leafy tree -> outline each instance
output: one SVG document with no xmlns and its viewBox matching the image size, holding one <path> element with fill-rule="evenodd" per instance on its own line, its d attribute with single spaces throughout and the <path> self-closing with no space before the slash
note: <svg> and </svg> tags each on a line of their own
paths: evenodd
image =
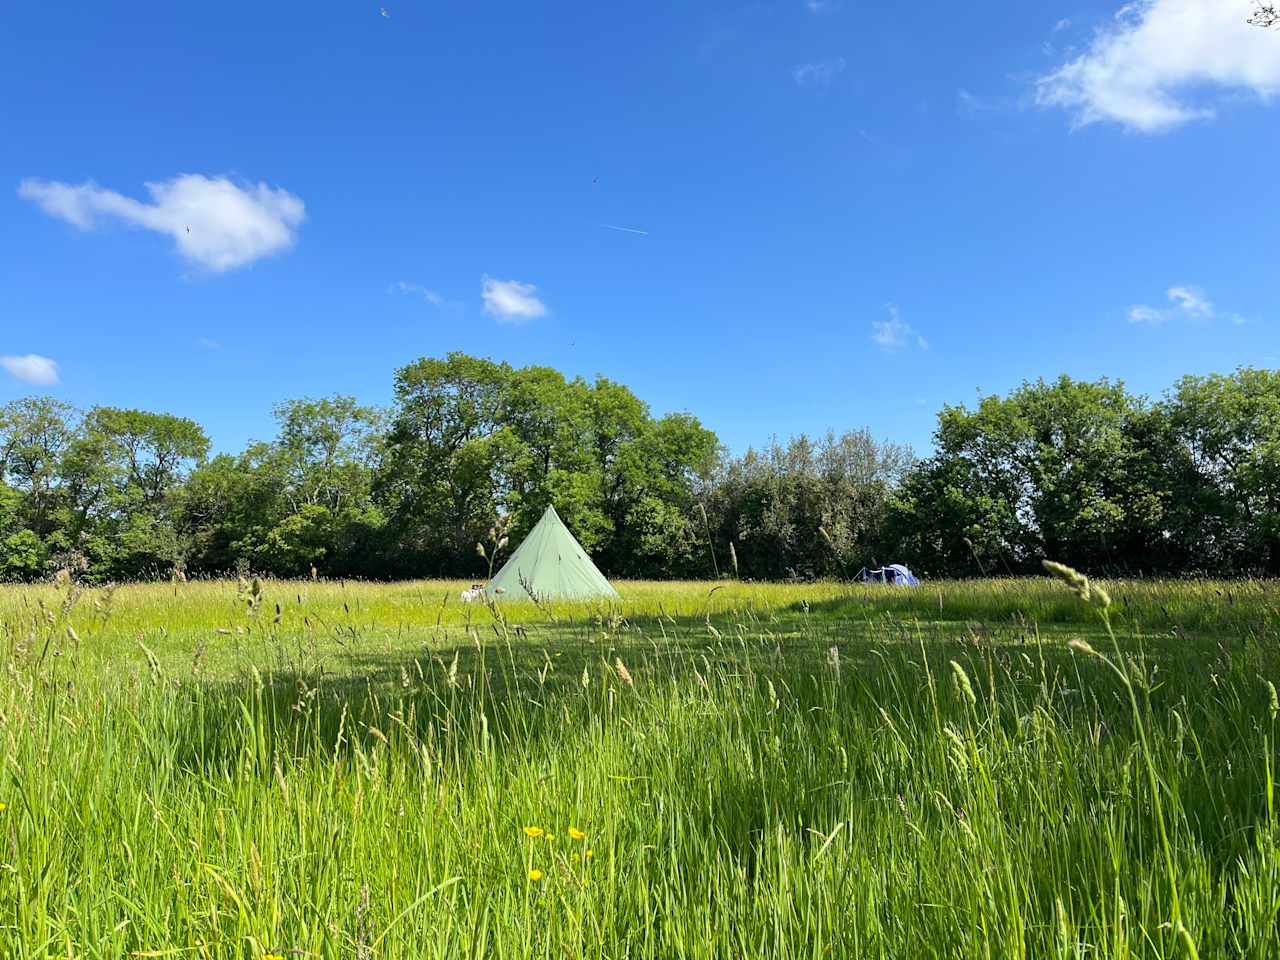
<svg viewBox="0 0 1280 960">
<path fill-rule="evenodd" d="M 184 470 L 205 459 L 211 444 L 200 425 L 190 419 L 138 410 L 98 407 L 89 412 L 85 426 L 87 432 L 100 435 L 106 442 L 106 455 L 118 463 L 123 472 L 123 485 L 131 496 L 150 506 L 161 502 L 183 478 Z"/>
<path fill-rule="evenodd" d="M 891 490 L 914 459 L 909 449 L 895 444 L 879 444 L 866 430 L 839 435 L 829 434 L 817 443 L 802 434 L 784 444 L 775 441 L 761 451 L 749 449 L 743 457 L 723 462 L 710 488 L 710 506 L 715 518 L 719 555 L 727 555 L 732 544 L 741 576 L 775 579 L 850 575 L 875 560 Z"/>
<path fill-rule="evenodd" d="M 603 491 L 601 509 L 611 525 L 612 535 L 601 551 L 602 563 L 620 575 L 642 577 L 660 569 L 665 576 L 701 574 L 705 560 L 701 519 L 697 517 L 699 491 L 706 487 L 720 451 L 717 437 L 690 414 L 670 414 L 655 421 L 650 418 L 648 408 L 626 390 L 599 380 L 593 393 L 606 409 L 596 413 L 596 432 Z M 612 417 L 606 415 L 608 406 L 617 404 Z M 627 410 L 625 422 L 618 417 L 619 410 Z"/>
<path fill-rule="evenodd" d="M 45 572 L 48 559 L 48 547 L 35 532 L 23 526 L 22 515 L 24 498 L 20 491 L 0 481 L 0 581 L 26 581 L 36 579 Z"/>
<path fill-rule="evenodd" d="M 0 542 L 0 581 L 29 581 L 37 579 L 46 571 L 48 564 L 48 548 L 31 529 L 21 529 L 4 537 Z"/>
<path fill-rule="evenodd" d="M 453 352 L 444 359 L 424 358 L 396 372 L 395 400 L 383 463 L 375 482 L 375 501 L 387 515 L 393 551 L 415 569 L 436 573 L 477 574 L 482 567 L 473 547 L 496 520 L 499 484 L 496 472 L 502 445 L 497 436 L 500 427 L 504 387 L 512 373 L 510 366 Z"/>
<path fill-rule="evenodd" d="M 175 523 L 175 496 L 190 470 L 205 459 L 210 443 L 202 428 L 191 419 L 139 410 L 99 407 L 90 410 L 64 461 L 63 474 L 69 495 L 64 527 L 76 541 L 86 546 L 92 573 L 99 578 L 164 575 L 185 565 L 191 546 Z"/>
<path fill-rule="evenodd" d="M 14 401 L 0 408 L 0 482 L 7 482 L 24 493 L 24 521 L 42 539 L 54 529 L 54 514 L 58 505 L 60 468 L 63 456 L 73 441 L 77 427 L 77 413 L 70 405 L 49 397 L 33 397 Z"/>
<path fill-rule="evenodd" d="M 371 573 L 370 547 L 382 525 L 382 516 L 370 502 L 375 467 L 380 453 L 380 414 L 347 396 L 290 401 L 274 408 L 279 430 L 275 442 L 251 444 L 238 458 L 217 457 L 192 477 L 184 498 L 183 511 L 198 551 L 198 568 L 223 572 L 243 559 L 256 569 L 288 576 L 304 575 L 314 566 L 333 574 Z"/>
<path fill-rule="evenodd" d="M 1280 370 L 1240 369 L 1233 374 L 1183 378 L 1164 404 L 1174 439 L 1187 458 L 1194 481 L 1185 485 L 1180 498 L 1186 508 L 1180 516 L 1200 555 L 1219 567 L 1280 573 Z"/>
<path fill-rule="evenodd" d="M 396 380 L 396 405 L 376 491 L 405 560 L 434 572 L 479 574 L 484 571 L 474 546 L 500 517 L 518 542 L 551 503 L 582 542 L 611 571 L 638 575 L 664 564 L 666 569 L 688 559 L 694 482 L 703 473 L 716 447 L 715 437 L 689 415 L 674 415 L 655 421 L 646 406 L 625 387 L 602 378 L 591 384 L 544 367 L 517 368 L 455 353 L 443 359 L 423 359 L 400 370 Z"/>
<path fill-rule="evenodd" d="M 519 540 L 536 523 L 548 504 L 554 503 L 585 549 L 593 553 L 612 534 L 612 525 L 602 509 L 603 481 L 600 461 L 596 455 L 591 390 L 582 380 L 567 381 L 559 372 L 547 367 L 528 367 L 511 371 L 501 388 L 499 414 L 502 424 L 497 443 L 501 506 L 511 517 L 511 533 Z"/>
<path fill-rule="evenodd" d="M 1185 560 L 1187 545 L 1177 526 L 1179 485 L 1186 480 L 1185 468 L 1170 446 L 1166 412 L 1126 393 L 1122 384 L 1109 381 L 1079 382 L 1064 376 L 1052 383 L 1025 383 L 1006 397 L 984 397 L 975 410 L 949 406 L 939 415 L 935 454 L 906 479 L 889 517 L 889 535 L 925 573 L 950 574 L 1026 571 L 1046 555 L 1088 570 L 1130 572 L 1145 569 L 1168 569 Z"/>
<path fill-rule="evenodd" d="M 260 571 L 285 575 L 482 575 L 489 561 L 475 551 L 477 541 L 521 538 L 552 503 L 609 574 L 627 576 L 845 577 L 867 564 L 903 559 L 930 576 L 1025 572 L 1047 555 L 1095 572 L 1280 573 L 1280 371 L 1242 369 L 1230 375 L 1184 378 L 1157 404 L 1131 395 L 1117 382 L 1039 381 L 939 413 L 933 454 L 917 463 L 909 450 L 859 431 L 812 440 L 802 435 L 730 458 L 696 417 L 680 413 L 657 418 L 626 386 L 454 353 L 417 361 L 396 372 L 394 408 L 386 416 L 345 396 L 291 401 L 275 407 L 277 438 L 207 460 L 210 443 L 196 422 L 167 414 L 98 406 L 84 415 L 51 398 L 28 398 L 0 406 L 0 578 L 30 580 L 60 568 L 97 580 L 163 575 L 176 568 L 217 574 L 246 563 Z"/>
</svg>

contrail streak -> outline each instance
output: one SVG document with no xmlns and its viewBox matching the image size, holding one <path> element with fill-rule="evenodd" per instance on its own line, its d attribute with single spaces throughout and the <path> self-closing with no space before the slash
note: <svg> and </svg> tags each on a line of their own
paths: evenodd
<svg viewBox="0 0 1280 960">
<path fill-rule="evenodd" d="M 601 224 L 600 226 L 608 229 L 640 235 L 648 236 L 650 232 L 642 230 L 627 227 L 608 224 Z"/>
</svg>

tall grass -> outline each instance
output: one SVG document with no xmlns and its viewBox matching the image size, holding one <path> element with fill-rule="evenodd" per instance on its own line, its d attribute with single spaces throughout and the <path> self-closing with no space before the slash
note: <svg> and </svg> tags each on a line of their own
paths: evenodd
<svg viewBox="0 0 1280 960">
<path fill-rule="evenodd" d="M 1269 584 L 1109 584 L 1115 647 L 1096 611 L 1055 582 L 931 586 L 914 593 L 821 586 L 624 585 L 622 605 L 482 608 L 441 602 L 452 585 L 263 584 L 258 596 L 234 582 L 122 588 L 111 595 L 52 588 L 0 591 L 0 741 L 0 955 L 16 957 L 723 957 L 1277 957 L 1280 874 L 1274 801 L 1277 589 Z"/>
</svg>

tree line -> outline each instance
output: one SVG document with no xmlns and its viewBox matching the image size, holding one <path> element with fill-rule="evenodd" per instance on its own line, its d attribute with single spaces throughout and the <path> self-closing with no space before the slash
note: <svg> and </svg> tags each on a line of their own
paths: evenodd
<svg viewBox="0 0 1280 960">
<path fill-rule="evenodd" d="M 81 411 L 50 397 L 25 398 L 0 407 L 0 580 L 34 581 L 62 571 L 90 582 L 239 573 L 391 579 L 428 576 L 483 578 L 552 503 L 608 576 L 634 578 L 719 577 L 770 579 L 851 578 L 861 567 L 903 561 L 925 577 L 1030 573 L 1047 556 L 1099 574 L 1280 574 L 1280 372 L 1254 369 L 1182 379 L 1156 401 L 1133 395 L 1115 381 L 1038 381 L 939 412 L 932 455 L 920 459 L 905 445 L 879 441 L 865 430 L 777 441 L 733 457 L 694 415 L 655 416 L 626 386 L 607 380 L 568 379 L 548 367 L 522 367 L 456 353 L 411 363 L 396 372 L 392 406 L 369 408 L 346 396 L 290 401 L 275 407 L 276 437 L 210 457 L 210 441 L 198 422 L 170 414 L 102 407 Z"/>
</svg>

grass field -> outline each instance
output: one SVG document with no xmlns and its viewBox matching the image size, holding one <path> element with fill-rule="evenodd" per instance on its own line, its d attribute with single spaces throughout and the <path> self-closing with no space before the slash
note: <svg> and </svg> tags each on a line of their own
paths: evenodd
<svg viewBox="0 0 1280 960">
<path fill-rule="evenodd" d="M 461 583 L 208 582 L 97 589 L 0 587 L 0 956 L 289 958 L 546 957 L 1280 957 L 1280 825 L 1274 803 L 1280 646 L 1280 584 L 1110 582 L 1107 611 L 1047 579 L 931 584 L 912 591 L 873 587 L 624 583 L 616 606 L 460 605 Z"/>
</svg>

